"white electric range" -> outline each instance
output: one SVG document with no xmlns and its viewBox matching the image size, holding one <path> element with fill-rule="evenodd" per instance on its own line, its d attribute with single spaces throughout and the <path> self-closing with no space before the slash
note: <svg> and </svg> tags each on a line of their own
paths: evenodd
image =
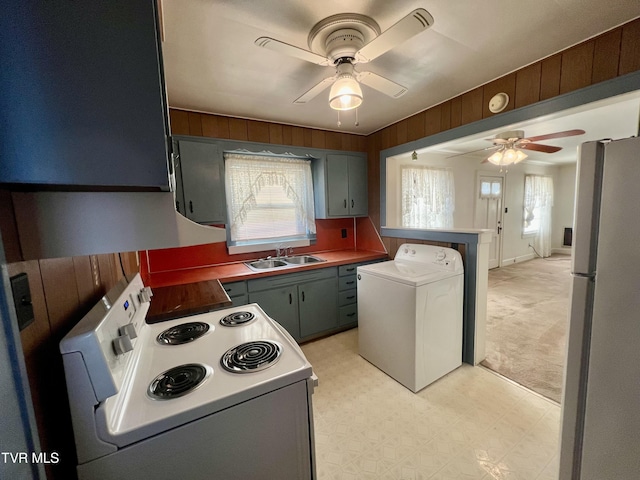
<svg viewBox="0 0 640 480">
<path fill-rule="evenodd" d="M 121 281 L 73 328 L 60 344 L 64 365 L 78 458 L 79 479 L 163 478 L 208 479 L 215 478 L 234 479 L 315 478 L 312 394 L 317 381 L 305 356 L 291 336 L 255 303 L 153 324 L 144 323 L 152 293 L 137 274 Z"/>
</svg>

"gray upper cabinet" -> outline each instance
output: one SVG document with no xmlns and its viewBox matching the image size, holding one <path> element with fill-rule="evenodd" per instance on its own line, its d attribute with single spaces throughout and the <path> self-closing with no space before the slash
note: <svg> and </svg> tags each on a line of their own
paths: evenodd
<svg viewBox="0 0 640 480">
<path fill-rule="evenodd" d="M 120 0 L 77 2 L 73 1 L 10 0 L 4 3 L 0 20 L 0 139 L 0 183 L 46 185 L 53 189 L 108 190 L 169 190 L 169 166 L 168 120 L 158 28 L 156 2 Z"/>
<path fill-rule="evenodd" d="M 328 154 L 325 158 L 321 158 L 315 161 L 314 176 L 314 188 L 317 218 L 328 218 L 352 216 L 366 216 L 368 212 L 367 167 L 367 160 L 365 155 L 340 155 Z"/>
<path fill-rule="evenodd" d="M 224 181 L 224 166 L 223 153 L 218 145 L 209 141 L 203 140 L 174 137 L 174 148 L 176 155 L 176 188 L 177 210 L 193 221 L 202 224 L 224 224 L 226 215 Z"/>
</svg>

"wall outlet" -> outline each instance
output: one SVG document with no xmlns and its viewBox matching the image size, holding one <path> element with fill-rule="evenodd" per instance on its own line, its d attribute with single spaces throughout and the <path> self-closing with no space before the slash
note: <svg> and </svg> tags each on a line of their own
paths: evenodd
<svg viewBox="0 0 640 480">
<path fill-rule="evenodd" d="M 19 328 L 20 332 L 35 320 L 31 297 L 29 286 L 28 277 L 26 273 L 21 273 L 10 278 L 10 280 Z"/>
<path fill-rule="evenodd" d="M 341 238 L 347 238 L 347 229 L 343 229 L 345 228 L 341 229 Z"/>
</svg>

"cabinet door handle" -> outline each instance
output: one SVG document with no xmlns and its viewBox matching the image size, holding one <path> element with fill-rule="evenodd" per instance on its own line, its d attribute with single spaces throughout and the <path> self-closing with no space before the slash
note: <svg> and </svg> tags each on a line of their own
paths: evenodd
<svg viewBox="0 0 640 480">
<path fill-rule="evenodd" d="M 353 295 L 349 296 L 347 296 L 346 299 L 353 299 L 356 297 Z"/>
<path fill-rule="evenodd" d="M 350 268 L 346 268 L 346 271 L 350 272 L 355 270 L 355 267 L 348 267 Z"/>
<path fill-rule="evenodd" d="M 346 284 L 348 285 L 353 284 L 356 282 L 354 281 L 347 281 Z"/>
<path fill-rule="evenodd" d="M 353 312 L 351 313 L 350 313 L 345 316 L 350 317 L 351 317 L 355 315 L 357 313 Z"/>
<path fill-rule="evenodd" d="M 347 200 L 345 197 L 344 202 L 344 208 L 347 208 Z"/>
<path fill-rule="evenodd" d="M 191 201 L 189 201 L 189 205 L 190 213 L 193 213 L 193 202 Z"/>
<path fill-rule="evenodd" d="M 305 299 L 305 294 L 303 290 L 301 293 L 302 300 L 304 303 Z"/>
<path fill-rule="evenodd" d="M 351 208 L 354 208 L 354 201 L 352 198 L 351 203 Z"/>
<path fill-rule="evenodd" d="M 289 304 L 292 304 L 292 295 L 293 294 L 289 293 Z"/>
</svg>

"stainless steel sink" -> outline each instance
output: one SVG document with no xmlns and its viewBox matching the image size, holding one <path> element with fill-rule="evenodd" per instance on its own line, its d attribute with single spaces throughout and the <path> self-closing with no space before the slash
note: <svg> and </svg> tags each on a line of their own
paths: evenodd
<svg viewBox="0 0 640 480">
<path fill-rule="evenodd" d="M 277 259 L 264 259 L 245 263 L 248 267 L 257 270 L 264 270 L 268 269 L 279 268 L 288 266 L 287 262 Z"/>
<path fill-rule="evenodd" d="M 327 261 L 311 255 L 299 255 L 297 256 L 272 258 L 256 260 L 244 263 L 246 266 L 255 271 L 262 271 L 275 270 L 289 268 L 294 268 L 297 266 Z"/>
<path fill-rule="evenodd" d="M 284 257 L 283 259 L 286 263 L 299 265 L 304 264 L 315 263 L 320 262 L 324 262 L 325 260 L 309 255 L 299 255 L 301 256 Z"/>
</svg>

